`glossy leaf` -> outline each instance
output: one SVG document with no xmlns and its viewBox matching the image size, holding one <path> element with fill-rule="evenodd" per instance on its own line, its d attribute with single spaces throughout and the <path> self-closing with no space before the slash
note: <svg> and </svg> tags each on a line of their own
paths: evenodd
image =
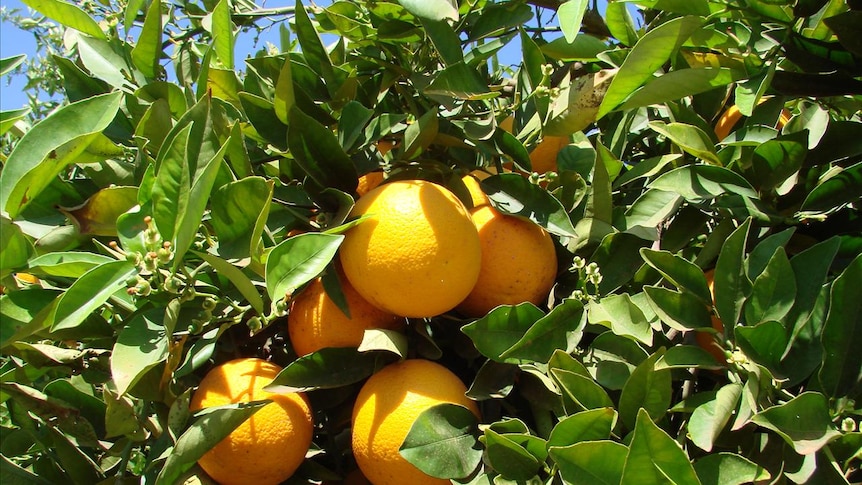
<svg viewBox="0 0 862 485">
<path fill-rule="evenodd" d="M 687 369 L 694 368 L 716 370 L 724 368 L 719 365 L 711 354 L 699 346 L 689 345 L 675 345 L 667 349 L 663 356 L 657 361 L 655 366 L 656 370 L 667 369 Z"/>
<path fill-rule="evenodd" d="M 213 38 L 213 48 L 218 58 L 226 69 L 234 69 L 234 45 L 235 41 L 234 37 L 233 24 L 231 17 L 232 6 L 228 0 L 220 0 L 215 6 L 211 14 L 211 31 Z"/>
<path fill-rule="evenodd" d="M 748 324 L 753 325 L 763 321 L 770 320 L 781 321 L 793 306 L 796 295 L 796 278 L 784 249 L 779 247 L 773 254 L 765 268 L 754 280 L 751 294 L 744 308 L 744 313 Z"/>
<path fill-rule="evenodd" d="M 515 306 L 505 305 L 497 307 L 481 318 L 462 327 L 461 331 L 468 336 L 481 354 L 493 360 L 503 363 L 519 363 L 521 359 L 508 359 L 501 357 L 505 352 L 523 339 L 528 330 L 544 316 L 543 312 L 534 305 L 527 302 Z"/>
<path fill-rule="evenodd" d="M 478 440 L 479 431 L 477 417 L 468 409 L 459 405 L 448 403 L 442 403 L 423 411 L 414 421 L 399 449 L 401 456 L 428 475 L 438 478 L 449 479 L 457 479 L 466 477 L 472 473 L 481 462 L 483 452 Z"/>
<path fill-rule="evenodd" d="M 34 251 L 33 244 L 24 234 L 19 226 L 4 217 L 0 217 L 0 250 L 0 275 L 5 276 L 9 274 L 14 270 L 26 267 L 29 258 Z"/>
<path fill-rule="evenodd" d="M 633 338 L 647 345 L 651 345 L 653 340 L 652 330 L 643 312 L 632 300 L 628 293 L 608 296 L 598 301 L 591 302 L 588 306 L 588 319 L 591 324 L 599 324 L 611 329 L 615 334 Z"/>
<path fill-rule="evenodd" d="M 211 207 L 211 218 L 214 231 L 219 239 L 219 254 L 225 258 L 243 258 L 257 255 L 261 248 L 261 236 L 269 213 L 274 183 L 261 177 L 247 177 L 222 186 L 212 194 Z"/>
<path fill-rule="evenodd" d="M 769 471 L 749 460 L 737 454 L 722 452 L 708 455 L 695 461 L 694 466 L 702 485 L 741 485 L 747 483 L 757 483 L 771 478 Z"/>
<path fill-rule="evenodd" d="M 111 375 L 120 397 L 130 389 L 151 369 L 165 361 L 168 355 L 168 338 L 163 325 L 164 309 L 156 309 L 139 314 L 128 322 L 125 328 L 120 331 L 111 354 Z"/>
<path fill-rule="evenodd" d="M 566 446 L 576 443 L 603 440 L 609 439 L 617 420 L 617 412 L 612 408 L 598 408 L 569 415 L 560 420 L 551 431 L 547 444 L 549 448 Z M 551 451 L 552 457 L 555 452 Z"/>
<path fill-rule="evenodd" d="M 655 286 L 645 286 L 644 292 L 652 308 L 658 315 L 661 321 L 672 328 L 683 331 L 711 326 L 711 316 L 707 306 L 699 299 L 688 293 L 674 291 L 666 288 Z"/>
<path fill-rule="evenodd" d="M 642 409 L 638 411 L 634 432 L 629 449 L 620 483 L 624 485 L 635 484 L 641 485 L 674 483 L 678 485 L 699 485 L 700 482 L 688 458 L 677 442 L 661 429 L 654 424 L 647 411 Z"/>
<path fill-rule="evenodd" d="M 481 181 L 482 190 L 489 196 L 495 208 L 505 213 L 528 218 L 543 227 L 551 234 L 568 237 L 575 237 L 576 233 L 569 216 L 559 201 L 546 191 L 532 184 L 526 179 L 517 174 L 496 174 Z"/>
<path fill-rule="evenodd" d="M 386 362 L 380 362 L 381 354 L 376 352 L 359 352 L 354 348 L 324 348 L 299 358 L 287 365 L 265 389 L 270 392 L 281 393 L 303 392 L 312 390 L 336 388 L 362 381 L 369 376 L 381 365 Z"/>
<path fill-rule="evenodd" d="M 689 165 L 672 170 L 660 176 L 649 184 L 650 188 L 676 193 L 688 200 L 694 202 L 711 199 L 727 193 L 737 194 L 752 197 L 758 196 L 755 191 L 746 180 L 737 174 L 722 167 L 699 164 L 697 165 Z"/>
<path fill-rule="evenodd" d="M 859 199 L 862 195 L 862 161 L 846 168 L 821 183 L 808 193 L 801 207 L 801 212 L 826 213 L 831 212 L 846 204 Z"/>
<path fill-rule="evenodd" d="M 805 455 L 813 453 L 820 449 L 828 442 L 840 434 L 832 425 L 829 409 L 825 396 L 817 392 L 808 391 L 802 393 L 785 403 L 772 406 L 755 415 L 752 419 L 754 423 L 774 431 L 784 439 L 798 454 Z"/>
<path fill-rule="evenodd" d="M 727 238 L 719 254 L 715 269 L 714 284 L 715 306 L 717 313 L 725 325 L 734 325 L 739 321 L 745 299 L 750 292 L 751 283 L 744 271 L 743 258 L 751 220 L 746 220 Z"/>
<path fill-rule="evenodd" d="M 0 178 L 0 211 L 5 210 L 13 220 L 25 207 L 49 185 L 56 175 L 67 166 L 76 161 L 76 157 L 85 151 L 87 147 L 111 122 L 118 111 L 121 98 L 120 92 L 90 98 L 62 107 L 28 131 L 16 146 L 4 165 Z"/>
<path fill-rule="evenodd" d="M 559 349 L 574 350 L 581 338 L 586 321 L 586 314 L 582 303 L 578 300 L 566 299 L 533 324 L 515 344 L 500 355 L 501 360 L 520 360 L 545 363 L 550 359 L 555 350 Z"/>
<path fill-rule="evenodd" d="M 674 101 L 706 92 L 716 88 L 729 85 L 745 77 L 746 72 L 723 67 L 706 67 L 674 70 L 655 78 L 636 91 L 621 105 L 619 109 L 626 110 Z"/>
<path fill-rule="evenodd" d="M 742 384 L 732 383 L 724 386 L 716 393 L 715 398 L 695 408 L 688 422 L 688 432 L 693 443 L 700 448 L 708 452 L 712 450 L 716 440 L 729 421 L 736 407 L 742 393 Z"/>
<path fill-rule="evenodd" d="M 568 414 L 600 408 L 612 408 L 614 404 L 607 392 L 593 378 L 586 374 L 558 368 L 551 368 L 550 374 L 562 393 L 564 408 Z"/>
<path fill-rule="evenodd" d="M 650 188 L 643 193 L 628 209 L 626 213 L 626 225 L 629 230 L 638 227 L 653 228 L 661 224 L 677 212 L 684 201 L 683 197 L 678 193 L 673 190 L 661 190 L 654 188 Z"/>
<path fill-rule="evenodd" d="M 646 412 L 655 421 L 659 420 L 665 413 L 670 406 L 672 390 L 672 377 L 669 369 L 656 369 L 656 363 L 663 354 L 663 350 L 655 353 L 638 365 L 629 378 L 622 390 L 619 400 L 619 409 L 621 422 L 629 429 L 635 429 L 635 423 L 641 411 Z"/>
<path fill-rule="evenodd" d="M 73 252 L 51 252 L 34 258 L 29 261 L 29 267 L 34 271 L 52 276 L 71 278 L 77 279 L 89 270 L 99 265 L 113 261 L 113 259 L 109 257 L 94 253 L 75 251 Z"/>
<path fill-rule="evenodd" d="M 300 287 L 320 274 L 334 257 L 343 240 L 344 236 L 319 233 L 305 233 L 287 239 L 273 248 L 268 255 L 265 268 L 267 291 L 273 303 L 294 292 Z"/>
<path fill-rule="evenodd" d="M 217 256 L 206 253 L 195 253 L 216 270 L 219 275 L 228 279 L 258 314 L 264 314 L 265 311 L 263 299 L 251 279 L 243 273 L 241 269 L 227 261 Z"/>
<path fill-rule="evenodd" d="M 582 20 L 589 4 L 587 0 L 567 0 L 559 6 L 557 12 L 561 29 L 567 42 L 572 43 L 580 31 Z"/>
<path fill-rule="evenodd" d="M 339 143 L 334 133 L 315 119 L 303 113 L 296 107 L 290 111 L 290 120 L 288 134 L 288 145 L 297 163 L 307 175 L 322 187 L 332 187 L 348 193 L 353 193 L 356 187 L 358 178 L 356 169 L 353 163 Z"/>
<path fill-rule="evenodd" d="M 560 469 L 560 473 L 565 483 L 576 485 L 615 485 L 621 483 L 626 460 L 628 453 L 628 448 L 620 443 L 607 440 L 577 442 L 568 446 L 558 446 L 550 449 L 550 454 Z"/>
<path fill-rule="evenodd" d="M 597 118 L 601 118 L 619 105 L 633 92 L 647 81 L 659 69 L 702 23 L 702 19 L 694 16 L 687 16 L 673 19 L 653 29 L 640 38 L 626 58 L 610 85 L 600 107 Z"/>
<path fill-rule="evenodd" d="M 780 369 L 779 362 L 788 342 L 788 336 L 784 327 L 779 321 L 767 320 L 752 326 L 741 326 L 735 329 L 736 343 L 746 354 L 749 358 L 775 372 Z"/>
<path fill-rule="evenodd" d="M 95 193 L 82 204 L 76 207 L 60 208 L 60 210 L 70 218 L 77 227 L 81 234 L 101 236 L 117 236 L 117 219 L 137 204 L 138 188 L 126 186 L 110 186 L 102 189 Z"/>
<path fill-rule="evenodd" d="M 397 0 L 407 11 L 420 18 L 438 21 L 445 20 L 457 20 L 459 16 L 457 8 L 453 2 L 449 0 Z"/>
<path fill-rule="evenodd" d="M 76 5 L 59 0 L 22 0 L 23 3 L 49 18 L 65 26 L 79 31 L 96 38 L 102 39 L 106 38 L 104 33 L 96 21 L 91 18 L 86 12 Z"/>
<path fill-rule="evenodd" d="M 536 474 L 540 465 L 539 460 L 525 449 L 506 435 L 497 432 L 488 427 L 484 435 L 488 463 L 504 477 L 513 480 L 528 480 Z"/>
<path fill-rule="evenodd" d="M 660 251 L 642 248 L 640 253 L 645 262 L 661 273 L 668 281 L 681 290 L 686 290 L 707 304 L 711 303 L 712 297 L 702 269 L 693 263 L 668 251 Z"/>
<path fill-rule="evenodd" d="M 796 173 L 802 166 L 808 151 L 808 131 L 802 131 L 788 136 L 783 136 L 766 142 L 756 148 L 753 153 L 752 164 L 758 187 L 762 191 L 775 189 Z"/>
<path fill-rule="evenodd" d="M 22 108 L 20 109 L 0 111 L 0 135 L 7 133 L 17 122 L 25 118 L 31 112 L 31 108 Z"/>
<path fill-rule="evenodd" d="M 649 123 L 650 128 L 669 139 L 683 150 L 688 153 L 713 165 L 723 165 L 715 151 L 715 147 L 709 136 L 696 126 L 677 122 L 670 123 L 666 123 L 659 121 L 654 121 Z"/>
<path fill-rule="evenodd" d="M 210 409 L 196 420 L 192 424 L 177 440 L 172 451 L 169 455 L 155 482 L 160 485 L 173 484 L 185 471 L 194 466 L 198 459 L 270 401 L 256 401 L 248 403 L 233 404 Z"/>
<path fill-rule="evenodd" d="M 159 70 L 159 65 L 162 54 L 162 7 L 161 0 L 153 0 L 148 8 L 140 36 L 131 53 L 132 60 L 137 68 L 148 78 L 155 78 Z"/>
<path fill-rule="evenodd" d="M 821 339 L 824 352 L 819 377 L 823 390 L 830 396 L 854 396 L 862 392 L 862 355 L 856 350 L 862 339 L 862 330 L 859 323 L 862 319 L 862 288 L 859 283 L 862 279 L 862 256 L 857 256 L 833 283 L 830 293 L 829 308 Z"/>
<path fill-rule="evenodd" d="M 114 293 L 125 290 L 127 280 L 137 274 L 137 269 L 132 263 L 125 261 L 112 261 L 95 267 L 88 271 L 71 285 L 59 299 L 53 320 L 52 331 L 77 327 L 93 312 L 103 305 Z"/>
</svg>

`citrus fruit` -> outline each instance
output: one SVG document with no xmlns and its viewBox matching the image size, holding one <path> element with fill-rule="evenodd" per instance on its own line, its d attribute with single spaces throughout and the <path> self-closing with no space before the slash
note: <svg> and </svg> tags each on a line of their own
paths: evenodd
<svg viewBox="0 0 862 485">
<path fill-rule="evenodd" d="M 569 137 L 547 135 L 542 138 L 529 154 L 532 171 L 541 174 L 552 171 L 557 171 L 557 154 L 570 143 Z M 514 121 L 513 117 L 509 116 L 500 122 L 499 126 L 506 131 L 512 133 Z"/>
<path fill-rule="evenodd" d="M 478 277 L 481 251 L 478 234 L 464 205 L 448 190 L 434 183 L 418 180 L 406 180 L 384 184 L 359 198 L 351 213 L 352 217 L 367 216 L 364 220 L 347 231 L 339 252 L 340 261 L 347 278 L 360 295 L 377 307 L 400 316 L 415 317 L 431 317 L 450 310 L 463 300 L 472 289 Z"/>
<path fill-rule="evenodd" d="M 380 185 L 384 179 L 384 173 L 381 171 L 371 171 L 359 177 L 356 192 L 360 197 L 366 194 L 366 193 Z"/>
<path fill-rule="evenodd" d="M 541 304 L 547 297 L 554 283 L 557 270 L 557 259 L 553 242 L 549 234 L 540 226 L 532 221 L 501 213 L 489 205 L 472 209 L 471 215 L 479 235 L 482 251 L 479 277 L 475 286 L 465 300 L 458 305 L 457 310 L 466 316 L 477 317 L 502 304 L 515 304 L 526 302 Z"/>
<path fill-rule="evenodd" d="M 302 356 L 327 347 L 358 347 L 362 340 L 365 330 L 374 328 L 399 329 L 404 319 L 373 306 L 359 294 L 345 278 L 340 278 L 341 288 L 351 316 L 346 316 L 326 292 L 321 278 L 315 278 L 291 303 L 288 319 L 288 332 L 292 346 L 298 355 Z"/>
<path fill-rule="evenodd" d="M 718 140 L 723 140 L 729 135 L 732 129 L 739 121 L 743 116 L 738 106 L 734 104 L 724 111 L 716 123 L 714 130 L 716 136 Z M 782 109 L 775 128 L 781 130 L 790 119 L 791 115 L 787 109 Z M 767 100 L 769 98 L 761 98 L 758 104 Z"/>
<path fill-rule="evenodd" d="M 273 401 L 259 410 L 200 458 L 198 463 L 208 474 L 222 485 L 245 484 L 252 483 L 257 485 L 278 484 L 291 476 L 303 461 L 311 442 L 313 431 L 312 414 L 308 400 L 303 393 L 273 394 L 263 390 L 282 369 L 278 366 L 258 358 L 242 358 L 227 362 L 210 370 L 203 379 L 190 401 L 190 410 L 195 411 L 205 408 L 235 403 L 269 399 Z"/>
<path fill-rule="evenodd" d="M 370 377 L 362 387 L 355 401 L 352 418 L 352 444 L 355 458 L 364 475 L 375 485 L 448 485 L 449 481 L 428 476 L 403 458 L 398 451 L 415 420 L 423 411 L 441 403 L 453 403 L 467 407 L 478 417 L 479 413 L 475 403 L 465 396 L 466 387 L 458 377 L 442 365 L 424 359 L 412 359 L 389 365 Z"/>
<path fill-rule="evenodd" d="M 490 175 L 480 171 L 475 171 L 462 176 L 462 181 L 466 187 L 470 195 L 472 206 L 474 208 L 490 204 L 490 201 L 488 197 L 481 188 L 480 181 Z"/>
</svg>

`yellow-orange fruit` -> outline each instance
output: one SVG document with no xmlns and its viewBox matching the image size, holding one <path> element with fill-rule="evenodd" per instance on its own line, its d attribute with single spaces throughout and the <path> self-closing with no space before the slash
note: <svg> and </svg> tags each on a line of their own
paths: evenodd
<svg viewBox="0 0 862 485">
<path fill-rule="evenodd" d="M 428 476 L 403 458 L 399 452 L 399 448 L 416 418 L 424 411 L 440 403 L 453 403 L 467 407 L 479 418 L 479 412 L 474 402 L 465 396 L 466 387 L 458 377 L 446 368 L 434 362 L 421 359 L 409 359 L 386 367 L 368 379 L 361 389 L 354 405 L 352 420 L 352 441 L 354 456 L 364 475 L 375 485 L 448 485 L 449 481 Z"/>
<path fill-rule="evenodd" d="M 380 328 L 394 330 L 403 327 L 403 319 L 376 307 L 367 302 L 352 286 L 346 278 L 341 278 L 341 289 L 347 303 L 350 316 L 345 315 L 334 301 L 326 293 L 321 278 L 315 278 L 291 303 L 288 319 L 288 331 L 291 343 L 295 351 L 301 357 L 326 347 L 359 347 L 366 329 Z"/>
<path fill-rule="evenodd" d="M 358 200 L 351 213 L 353 217 L 366 216 L 365 220 L 348 230 L 339 251 L 340 259 L 345 275 L 356 290 L 373 305 L 396 315 L 421 318 L 435 316 L 450 310 L 463 300 L 472 289 L 478 277 L 481 252 L 478 234 L 465 207 L 454 194 L 437 184 L 420 180 L 404 180 L 381 185 Z"/>
<path fill-rule="evenodd" d="M 495 307 L 504 304 L 514 304 L 529 302 L 539 305 L 546 300 L 555 280 L 557 269 L 557 259 L 553 242 L 549 234 L 540 226 L 529 220 L 504 214 L 487 205 L 472 210 L 471 215 L 478 232 L 482 249 L 482 263 L 477 283 L 465 300 L 458 305 L 457 310 L 466 316 L 478 317 L 483 315 Z"/>
<path fill-rule="evenodd" d="M 488 175 L 483 172 L 476 171 L 463 176 L 462 180 L 470 195 L 472 206 L 474 208 L 490 204 L 490 200 L 481 188 L 480 181 L 484 178 L 476 174 L 483 174 L 486 178 Z"/>
<path fill-rule="evenodd" d="M 725 354 L 724 348 L 720 344 L 713 333 L 706 331 L 695 331 L 695 339 L 698 345 L 713 356 L 718 363 L 725 364 L 727 360 Z M 718 335 L 723 335 L 724 329 L 723 324 L 719 317 L 713 314 L 711 318 L 711 325 Z M 715 303 L 714 288 L 714 270 L 710 270 L 705 273 L 710 293 L 712 295 L 713 307 Z"/>
<path fill-rule="evenodd" d="M 562 149 L 570 143 L 569 137 L 560 136 L 544 136 L 529 154 L 532 171 L 540 174 L 552 171 L 557 172 L 557 156 Z M 499 126 L 506 131 L 511 133 L 513 129 L 513 117 L 509 116 L 500 122 Z"/>
<path fill-rule="evenodd" d="M 356 192 L 360 197 L 366 194 L 366 193 L 380 185 L 384 180 L 385 176 L 382 171 L 372 171 L 374 172 L 369 172 L 359 177 Z"/>
<path fill-rule="evenodd" d="M 190 410 L 195 411 L 205 408 L 235 403 L 269 399 L 273 401 L 258 411 L 200 458 L 198 463 L 211 477 L 223 485 L 239 485 L 252 483 L 256 485 L 275 485 L 290 477 L 303 461 L 312 440 L 313 428 L 313 418 L 308 400 L 303 393 L 275 394 L 263 390 L 282 369 L 278 366 L 258 358 L 243 358 L 230 361 L 214 368 L 204 377 L 191 399 Z"/>
</svg>

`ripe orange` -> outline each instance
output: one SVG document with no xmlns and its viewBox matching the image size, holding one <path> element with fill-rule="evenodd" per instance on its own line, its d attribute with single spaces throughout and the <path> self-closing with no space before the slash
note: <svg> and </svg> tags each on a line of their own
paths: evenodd
<svg viewBox="0 0 862 485">
<path fill-rule="evenodd" d="M 372 171 L 374 172 L 369 172 L 359 177 L 356 193 L 361 197 L 371 190 L 380 185 L 384 179 L 384 173 L 381 171 Z"/>
<path fill-rule="evenodd" d="M 724 349 L 721 344 L 717 341 L 715 334 L 707 331 L 695 331 L 695 339 L 698 345 L 712 355 L 716 361 L 723 364 L 727 362 Z M 714 270 L 708 270 L 705 274 L 710 292 L 713 300 L 713 307 L 715 302 L 714 289 Z M 723 335 L 724 329 L 722 321 L 713 313 L 711 321 L 713 329 L 717 332 L 718 335 Z"/>
<path fill-rule="evenodd" d="M 369 378 L 360 390 L 354 406 L 352 418 L 352 441 L 354 456 L 364 475 L 375 485 L 448 485 L 450 481 L 430 477 L 405 460 L 399 453 L 399 449 L 416 418 L 425 410 L 440 403 L 452 403 L 465 406 L 478 417 L 480 413 L 474 402 L 465 396 L 466 387 L 458 377 L 442 365 L 424 359 L 412 359 L 389 365 Z"/>
<path fill-rule="evenodd" d="M 541 304 L 547 297 L 554 283 L 557 270 L 557 260 L 554 245 L 550 236 L 544 229 L 532 221 L 501 213 L 489 205 L 471 210 L 472 218 L 477 228 L 482 248 L 482 261 L 479 277 L 476 285 L 466 299 L 458 305 L 457 310 L 464 315 L 475 317 L 482 316 L 495 307 L 504 304 L 515 304 L 526 302 Z"/>
<path fill-rule="evenodd" d="M 364 330 L 374 328 L 399 329 L 404 321 L 397 316 L 379 309 L 366 301 L 352 286 L 346 278 L 340 278 L 341 287 L 349 309 L 350 317 L 346 316 L 326 292 L 320 277 L 313 281 L 292 301 L 288 317 L 288 330 L 292 346 L 299 356 L 307 355 L 322 348 L 331 347 L 358 347 L 363 338 Z"/>
<path fill-rule="evenodd" d="M 214 368 L 204 377 L 190 402 L 190 410 L 195 411 L 205 408 L 234 403 L 268 399 L 273 401 L 262 408 L 201 457 L 198 463 L 208 474 L 222 485 L 245 484 L 252 483 L 259 485 L 278 484 L 292 475 L 303 461 L 312 440 L 313 420 L 310 405 L 304 394 L 273 394 L 263 390 L 282 369 L 278 366 L 258 358 L 243 358 L 230 361 Z"/>
<path fill-rule="evenodd" d="M 470 195 L 473 209 L 475 208 L 490 204 L 490 201 L 488 197 L 481 188 L 480 183 L 481 180 L 489 176 L 488 174 L 477 170 L 463 176 L 462 180 Z"/>
<path fill-rule="evenodd" d="M 557 156 L 560 151 L 570 143 L 569 137 L 561 136 L 551 136 L 549 135 L 542 138 L 529 154 L 532 168 L 532 171 L 541 174 L 551 171 L 557 172 Z M 512 133 L 514 121 L 512 115 L 500 122 L 499 126 L 506 131 Z"/>
<path fill-rule="evenodd" d="M 738 106 L 734 104 L 724 111 L 716 123 L 714 130 L 716 136 L 719 141 L 725 139 L 730 133 L 733 127 L 738 123 L 742 116 Z M 776 127 L 780 131 L 790 119 L 791 115 L 787 109 L 782 109 Z M 767 98 L 761 98 L 760 103 L 764 102 Z"/>
<path fill-rule="evenodd" d="M 435 316 L 451 310 L 467 296 L 478 278 L 481 252 L 478 234 L 464 205 L 448 190 L 436 184 L 420 180 L 406 180 L 384 184 L 359 199 L 351 212 L 352 217 L 367 216 L 365 220 L 347 231 L 339 252 L 344 274 L 357 291 L 372 304 L 396 315 L 421 318 Z"/>
</svg>

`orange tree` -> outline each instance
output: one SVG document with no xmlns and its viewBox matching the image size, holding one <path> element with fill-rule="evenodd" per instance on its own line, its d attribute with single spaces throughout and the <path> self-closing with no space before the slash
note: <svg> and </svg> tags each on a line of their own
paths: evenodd
<svg viewBox="0 0 862 485">
<path fill-rule="evenodd" d="M 312 445 L 289 483 L 331 482 L 356 472 L 350 436 L 352 406 L 362 384 L 380 369 L 403 358 L 434 360 L 460 378 L 479 413 L 446 401 L 419 412 L 399 447 L 401 456 L 427 475 L 460 483 L 859 483 L 862 364 L 862 268 L 859 202 L 862 191 L 862 40 L 860 2 L 837 0 L 650 0 L 622 2 L 465 0 L 342 1 L 265 9 L 248 0 L 109 1 L 79 5 L 56 0 L 24 0 L 65 31 L 61 50 L 44 64 L 59 75 L 65 96 L 51 113 L 32 120 L 24 110 L 2 112 L 0 359 L 0 471 L 15 483 L 172 483 L 208 479 L 196 461 L 262 406 L 240 402 L 193 412 L 189 399 L 207 371 L 236 358 L 263 358 L 283 368 L 266 390 L 306 393 L 315 417 Z M 496 210 L 538 224 L 552 236 L 557 258 L 556 279 L 547 300 L 504 304 L 472 319 L 453 311 L 404 319 L 404 330 L 367 329 L 358 347 L 324 348 L 298 358 L 285 330 L 292 299 L 319 276 L 329 298 L 349 315 L 337 269 L 339 249 L 354 227 L 375 223 L 373 214 L 351 218 L 359 176 L 382 170 L 386 180 L 424 179 L 448 188 L 468 209 L 473 198 L 461 177 L 477 170 L 488 175 L 479 184 Z M 550 136 L 567 138 L 547 173 L 532 173 L 530 152 Z M 240 63 L 234 51 L 237 36 L 276 31 L 279 39 Z M 710 331 L 724 352 L 719 361 L 695 342 Z M 4 75 L 23 60 L 20 56 L 0 62 Z M 714 300 L 703 271 L 714 270 Z M 743 115 L 728 128 L 728 109 Z M 398 239 L 407 250 L 414 242 L 407 233 Z"/>
</svg>

